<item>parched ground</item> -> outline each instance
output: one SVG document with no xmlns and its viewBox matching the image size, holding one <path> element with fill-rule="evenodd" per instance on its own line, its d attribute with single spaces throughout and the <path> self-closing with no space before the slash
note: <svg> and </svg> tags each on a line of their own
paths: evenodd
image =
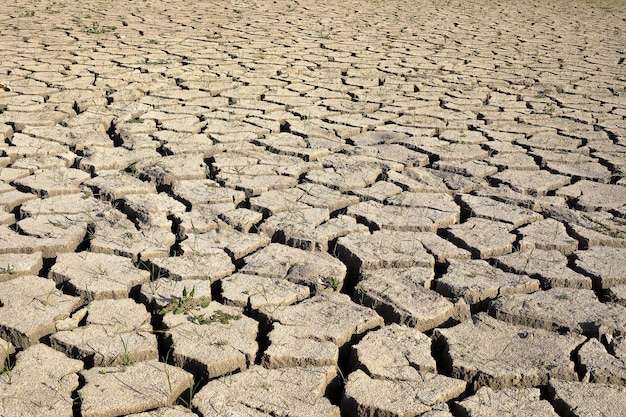
<svg viewBox="0 0 626 417">
<path fill-rule="evenodd" d="M 8 0 L 0 7 L 0 416 L 154 416 L 569 416 L 626 416 L 626 4 L 623 0 L 573 1 L 273 1 L 89 0 L 80 2 Z"/>
</svg>

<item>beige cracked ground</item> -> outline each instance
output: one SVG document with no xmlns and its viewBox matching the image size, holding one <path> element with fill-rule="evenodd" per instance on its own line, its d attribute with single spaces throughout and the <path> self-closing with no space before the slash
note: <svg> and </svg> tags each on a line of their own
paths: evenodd
<svg viewBox="0 0 626 417">
<path fill-rule="evenodd" d="M 626 4 L 623 0 L 573 1 L 243 1 L 48 1 L 5 0 L 0 12 L 0 416 L 439 416 L 626 416 Z"/>
</svg>

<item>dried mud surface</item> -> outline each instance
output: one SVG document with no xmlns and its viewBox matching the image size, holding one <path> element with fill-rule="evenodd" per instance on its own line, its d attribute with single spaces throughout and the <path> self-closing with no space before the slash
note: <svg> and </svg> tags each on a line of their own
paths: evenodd
<svg viewBox="0 0 626 417">
<path fill-rule="evenodd" d="M 573 416 L 626 415 L 626 3 L 622 0 L 536 2 L 380 1 L 88 1 L 81 2 L 8 0 L 0 15 L 0 416 L 17 416 L 463 416 L 518 415 Z"/>
</svg>

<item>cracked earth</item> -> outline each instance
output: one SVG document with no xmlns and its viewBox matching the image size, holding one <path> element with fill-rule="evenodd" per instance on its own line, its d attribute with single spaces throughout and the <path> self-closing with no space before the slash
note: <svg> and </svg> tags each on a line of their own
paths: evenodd
<svg viewBox="0 0 626 417">
<path fill-rule="evenodd" d="M 213 2 L 89 0 L 83 2 L 6 0 L 0 16 L 0 416 L 108 417 L 277 416 L 626 416 L 626 5 L 623 0 L 531 2 L 387 1 L 217 1 Z"/>
</svg>

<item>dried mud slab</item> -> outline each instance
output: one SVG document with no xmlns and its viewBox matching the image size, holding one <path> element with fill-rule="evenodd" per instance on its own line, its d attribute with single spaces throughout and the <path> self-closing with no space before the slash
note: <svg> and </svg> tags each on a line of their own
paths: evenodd
<svg viewBox="0 0 626 417">
<path fill-rule="evenodd" d="M 610 209 L 624 210 L 626 198 L 626 188 L 615 184 L 601 184 L 593 181 L 583 180 L 572 185 L 562 188 L 557 191 L 557 195 L 563 196 L 575 202 L 576 207 L 580 210 L 589 212 L 597 210 L 612 210 Z"/>
<path fill-rule="evenodd" d="M 157 227 L 162 227 L 169 231 L 172 223 L 168 220 L 168 216 L 184 213 L 187 210 L 184 204 L 163 193 L 147 193 L 145 194 L 129 194 L 123 197 L 122 201 L 123 205 L 122 209 L 127 215 L 130 220 Z"/>
<path fill-rule="evenodd" d="M 602 334 L 626 334 L 626 309 L 618 305 L 600 302 L 593 291 L 584 289 L 554 288 L 546 291 L 541 291 L 531 294 L 515 294 L 499 298 L 493 301 L 490 306 L 490 313 L 496 318 L 506 322 L 563 333 L 577 333 L 597 337 Z"/>
<path fill-rule="evenodd" d="M 176 180 L 171 185 L 173 195 L 187 206 L 193 208 L 205 204 L 211 204 L 232 203 L 236 205 L 245 200 L 245 192 L 234 190 L 230 188 L 222 187 L 215 181 L 204 178 L 195 180 Z"/>
<path fill-rule="evenodd" d="M 211 255 L 217 249 L 222 250 L 229 254 L 233 260 L 239 260 L 255 251 L 268 245 L 271 241 L 265 233 L 256 234 L 244 233 L 240 232 L 229 226 L 225 225 L 213 230 L 202 233 L 190 233 L 187 238 L 180 245 L 182 254 L 194 256 L 203 255 Z"/>
<path fill-rule="evenodd" d="M 100 300 L 91 302 L 86 308 L 86 318 L 85 325 L 71 330 L 65 330 L 59 331 L 50 337 L 50 343 L 52 347 L 69 355 L 82 360 L 90 366 L 107 366 L 126 365 L 135 361 L 158 359 L 157 340 L 150 322 L 151 316 L 144 306 L 136 303 L 131 299 L 121 300 Z"/>
<path fill-rule="evenodd" d="M 122 367 L 97 367 L 82 371 L 81 376 L 85 379 L 85 384 L 78 392 L 81 399 L 80 410 L 83 417 L 111 417 L 146 411 L 159 407 L 170 406 L 187 389 L 193 384 L 193 377 L 187 372 L 177 367 L 152 360 L 153 361 L 140 362 Z"/>
<path fill-rule="evenodd" d="M 386 199 L 402 193 L 402 188 L 390 182 L 384 181 L 378 181 L 371 186 L 360 190 L 354 191 L 354 194 L 359 197 L 361 201 L 374 201 L 379 203 L 383 203 Z"/>
<path fill-rule="evenodd" d="M 588 249 L 595 246 L 602 247 L 607 247 L 626 248 L 626 232 L 619 217 L 610 214 L 605 212 L 595 212 L 592 214 L 601 214 L 596 217 L 580 217 L 567 222 L 571 232 L 572 236 L 580 242 L 580 249 Z"/>
<path fill-rule="evenodd" d="M 552 417 L 558 416 L 549 402 L 541 398 L 541 391 L 537 388 L 528 388 L 522 389 L 516 388 L 504 389 L 495 391 L 488 387 L 482 387 L 472 396 L 459 402 L 455 403 L 455 408 L 459 415 L 466 417 L 474 416 L 495 417 L 503 415 L 521 417 L 525 416 Z"/>
<path fill-rule="evenodd" d="M 205 204 L 200 204 L 193 207 L 190 211 L 172 216 L 174 227 L 176 234 L 176 238 L 182 241 L 195 234 L 199 234 L 218 229 L 222 224 L 219 218 L 220 215 L 230 211 L 235 210 L 235 204 L 232 202 L 225 203 Z"/>
<path fill-rule="evenodd" d="M 51 224 L 43 217 L 40 219 L 25 219 L 25 229 L 35 235 L 21 234 L 6 226 L 0 224 L 0 254 L 31 254 L 40 252 L 43 258 L 54 258 L 57 253 L 68 252 L 74 251 L 82 242 L 84 238 L 86 230 L 86 225 L 78 225 L 68 226 L 68 234 L 63 233 L 66 231 Z M 52 233 L 49 238 L 46 233 Z"/>
<path fill-rule="evenodd" d="M 327 352 L 323 360 L 336 359 L 335 348 L 331 344 L 341 347 L 350 341 L 353 337 L 364 333 L 369 330 L 383 325 L 383 319 L 372 310 L 353 303 L 347 295 L 332 292 L 324 293 L 308 299 L 298 304 L 284 307 L 263 309 L 262 313 L 266 320 L 274 324 L 275 328 L 269 334 L 271 343 L 263 355 L 263 361 L 271 366 L 278 366 L 273 364 L 280 363 L 284 366 L 295 366 L 306 363 L 308 358 L 313 358 L 317 351 Z M 316 359 L 309 360 L 314 363 Z"/>
<path fill-rule="evenodd" d="M 155 257 L 167 257 L 176 240 L 175 235 L 166 229 L 158 227 L 146 227 L 139 230 L 134 223 L 127 219 L 123 214 L 114 212 L 102 219 L 98 219 L 89 237 L 90 251 L 99 253 L 122 256 L 130 258 L 135 262 L 142 260 L 148 260 Z"/>
<path fill-rule="evenodd" d="M 264 192 L 257 196 L 250 198 L 250 206 L 252 210 L 259 211 L 266 217 L 284 212 L 296 211 L 310 208 L 310 204 L 305 204 L 302 200 L 306 193 L 304 190 L 295 187 L 284 190 L 272 190 Z M 336 197 L 343 195 L 336 191 L 322 187 L 327 190 L 329 194 L 333 194 Z"/>
<path fill-rule="evenodd" d="M 549 381 L 548 390 L 548 395 L 556 410 L 559 414 L 576 417 L 580 417 L 592 415 L 600 415 L 610 417 L 617 417 L 623 415 L 626 411 L 626 389 L 622 387 L 600 384 L 584 382 L 571 382 L 554 379 Z"/>
<path fill-rule="evenodd" d="M 462 301 L 458 302 L 448 299 L 436 292 L 426 288 L 424 284 L 431 281 L 434 277 L 434 272 L 432 268 L 414 267 L 415 268 L 383 269 L 366 271 L 362 274 L 354 292 L 353 298 L 363 305 L 374 309 L 388 322 L 403 324 L 415 328 L 420 331 L 427 331 L 450 321 L 460 321 L 469 318 L 469 306 Z"/>
<path fill-rule="evenodd" d="M 444 367 L 452 377 L 462 379 L 473 385 L 474 390 L 486 385 L 494 389 L 514 387 L 524 388 L 542 385 L 555 378 L 572 381 L 579 380 L 569 355 L 587 338 L 580 335 L 568 335 L 562 336 L 549 331 L 504 323 L 490 317 L 483 313 L 479 313 L 470 320 L 448 329 L 434 329 L 434 340 L 442 349 L 442 359 Z"/>
<path fill-rule="evenodd" d="M 626 345 L 623 335 L 612 340 L 609 346 L 613 354 L 609 353 L 603 344 L 596 339 L 589 339 L 579 350 L 577 355 L 583 372 L 584 372 L 583 381 L 597 383 L 626 386 Z"/>
<path fill-rule="evenodd" d="M 180 256 L 163 258 L 154 258 L 150 262 L 156 269 L 155 275 L 168 278 L 172 280 L 208 280 L 210 283 L 227 276 L 235 271 L 235 267 L 230 257 L 222 249 L 216 249 L 213 251 L 205 251 L 208 253 L 199 254 L 195 253 Z"/>
<path fill-rule="evenodd" d="M 311 292 L 308 286 L 293 283 L 285 279 L 268 277 L 257 275 L 238 273 L 225 278 L 220 281 L 221 295 L 224 300 L 225 304 L 234 305 L 241 307 L 247 307 L 252 310 L 256 310 L 289 305 L 303 300 L 309 297 Z"/>
<path fill-rule="evenodd" d="M 339 346 L 332 341 L 324 340 L 318 340 L 308 334 L 300 335 L 297 329 L 295 330 L 289 325 L 283 325 L 279 323 L 272 323 L 272 329 L 268 336 L 269 347 L 264 352 L 261 359 L 261 364 L 265 367 L 271 369 L 277 369 L 294 367 L 299 366 L 338 366 L 339 354 Z"/>
<path fill-rule="evenodd" d="M 286 211 L 273 215 L 264 221 L 260 229 L 268 235 L 273 241 L 294 242 L 300 241 L 305 242 L 312 239 L 306 237 L 313 230 L 330 218 L 328 209 L 318 208 L 305 208 L 297 211 Z"/>
<path fill-rule="evenodd" d="M 85 149 L 84 156 L 80 159 L 79 166 L 81 170 L 100 175 L 107 171 L 116 170 L 123 170 L 129 167 L 133 167 L 130 172 L 138 173 L 135 164 L 143 160 L 155 161 L 162 156 L 153 149 L 130 150 L 119 147 L 110 147 L 94 146 Z"/>
<path fill-rule="evenodd" d="M 521 193 L 536 196 L 544 196 L 550 191 L 555 190 L 570 183 L 571 178 L 563 175 L 553 174 L 543 170 L 537 171 L 522 171 L 509 169 L 493 175 L 490 177 L 511 187 L 512 189 Z"/>
<path fill-rule="evenodd" d="M 353 369 L 361 369 L 373 378 L 395 380 L 421 380 L 424 372 L 436 373 L 436 361 L 431 355 L 431 339 L 417 329 L 395 324 L 391 324 L 380 329 L 370 332 L 357 344 L 352 347 L 351 356 L 351 365 Z"/>
<path fill-rule="evenodd" d="M 258 350 L 257 342 L 258 322 L 242 314 L 241 308 L 222 305 L 212 300 L 206 308 L 200 305 L 185 307 L 177 314 L 176 310 L 167 312 L 163 317 L 163 323 L 166 329 L 165 334 L 170 349 L 169 358 L 176 365 L 187 369 L 199 378 L 210 379 L 238 371 L 242 371 L 248 368 L 253 362 Z"/>
<path fill-rule="evenodd" d="M 613 286 L 626 284 L 626 248 L 613 248 L 609 247 L 601 248 L 596 246 L 584 251 L 574 251 L 576 257 L 575 266 L 591 277 L 592 277 L 595 286 L 603 289 L 607 289 Z"/>
<path fill-rule="evenodd" d="M 36 252 L 31 254 L 20 254 L 19 258 L 12 254 L 0 254 L 0 282 L 9 280 L 26 275 L 36 275 L 41 270 L 43 261 L 42 254 L 41 252 Z"/>
<path fill-rule="evenodd" d="M 551 171 L 559 174 L 571 176 L 572 178 L 593 181 L 600 183 L 608 183 L 611 178 L 611 172 L 604 166 L 599 163 L 597 159 L 582 155 L 576 154 L 565 154 L 568 156 L 562 157 L 561 154 L 545 156 L 547 152 L 542 152 L 540 157 L 542 161 L 542 167 L 546 167 Z"/>
<path fill-rule="evenodd" d="M 557 250 L 566 255 L 571 254 L 574 250 L 578 249 L 578 241 L 568 235 L 565 226 L 561 223 L 553 219 L 545 219 L 530 224 L 517 230 L 523 237 L 520 243 L 520 251 L 531 248 L 535 248 L 545 250 Z"/>
<path fill-rule="evenodd" d="M 144 159 L 133 164 L 141 179 L 146 179 L 157 185 L 170 185 L 177 180 L 201 180 L 206 178 L 207 167 L 203 159 L 200 155 L 181 155 L 163 156 L 159 155 L 152 159 Z"/>
<path fill-rule="evenodd" d="M 346 266 L 334 257 L 324 252 L 314 252 L 301 250 L 277 243 L 271 243 L 270 245 L 245 258 L 245 265 L 239 271 L 243 273 L 288 280 L 296 284 L 308 286 L 313 294 L 326 289 L 341 290 L 346 274 Z"/>
<path fill-rule="evenodd" d="M 504 272 L 483 260 L 461 260 L 449 259 L 447 273 L 433 283 L 438 292 L 447 297 L 462 298 L 470 305 L 475 305 L 485 301 L 509 294 L 534 292 L 539 290 L 539 281 L 532 279 L 527 276 Z"/>
<path fill-rule="evenodd" d="M 323 396 L 328 385 L 336 376 L 336 367 L 298 367 L 282 369 L 268 369 L 258 366 L 254 366 L 246 372 L 223 377 L 210 382 L 195 395 L 192 404 L 204 415 L 215 415 L 224 412 L 254 417 L 260 417 L 266 415 L 287 415 L 297 417 L 340 417 L 339 408 L 333 405 Z"/>
<path fill-rule="evenodd" d="M 44 199 L 32 200 L 20 205 L 20 217 L 31 217 L 35 218 L 41 215 L 84 215 L 88 213 L 94 214 L 111 210 L 109 206 L 85 193 L 73 193 L 75 194 L 55 196 Z"/>
<path fill-rule="evenodd" d="M 367 226 L 357 222 L 355 218 L 345 215 L 339 215 L 338 217 L 329 219 L 312 230 L 307 230 L 301 233 L 286 237 L 286 244 L 300 249 L 327 252 L 330 248 L 334 248 L 335 240 L 340 237 L 355 233 L 362 234 L 369 234 L 369 230 Z"/>
<path fill-rule="evenodd" d="M 372 171 L 365 168 L 361 168 L 355 172 L 347 168 L 341 168 L 337 169 L 329 167 L 322 170 L 315 170 L 307 174 L 306 179 L 312 183 L 325 186 L 343 193 L 348 191 L 361 189 L 373 184 L 382 172 L 380 169 Z"/>
<path fill-rule="evenodd" d="M 151 310 L 159 311 L 175 300 L 181 303 L 185 300 L 196 304 L 211 301 L 211 282 L 207 280 L 191 280 L 177 281 L 170 278 L 158 278 L 141 286 L 139 296 L 140 300 Z"/>
<path fill-rule="evenodd" d="M 514 252 L 510 254 L 493 258 L 499 268 L 519 274 L 525 274 L 541 282 L 542 287 L 547 288 L 557 288 L 592 289 L 592 279 L 589 277 L 576 272 L 568 267 L 568 260 L 564 254 L 557 250 L 545 250 L 532 247 L 526 250 Z"/>
<path fill-rule="evenodd" d="M 78 253 L 62 253 L 57 256 L 57 260 L 50 270 L 49 277 L 59 284 L 65 283 L 72 293 L 87 300 L 112 299 L 120 299 L 127 298 L 132 289 L 144 283 L 150 279 L 150 272 L 136 268 L 129 258 L 112 255 L 88 252 L 80 252 Z"/>
<path fill-rule="evenodd" d="M 80 298 L 67 295 L 56 288 L 53 281 L 35 276 L 28 275 L 0 283 L 0 336 L 12 343 L 15 347 L 24 348 L 38 343 L 39 339 L 56 331 L 56 323 L 68 317 L 82 303 Z"/>
<path fill-rule="evenodd" d="M 370 235 L 355 234 L 339 238 L 336 249 L 337 255 L 348 267 L 356 272 L 367 270 L 386 268 L 418 267 L 434 267 L 434 258 L 425 249 L 415 232 L 386 231 L 377 231 Z"/>
<path fill-rule="evenodd" d="M 112 201 L 120 199 L 127 195 L 134 194 L 143 194 L 156 193 L 156 189 L 155 185 L 143 181 L 129 173 L 121 171 L 109 171 L 101 174 L 95 177 L 83 182 L 83 184 L 91 188 L 95 196 L 105 201 Z"/>
<path fill-rule="evenodd" d="M 485 197 L 466 195 L 461 195 L 460 200 L 470 212 L 472 216 L 501 222 L 509 225 L 507 230 L 511 231 L 525 224 L 535 222 L 544 218 L 538 213 L 528 209 L 512 205 L 489 198 Z"/>
<path fill-rule="evenodd" d="M 457 225 L 450 226 L 447 230 L 447 234 L 451 242 L 470 251 L 473 257 L 484 259 L 495 256 L 511 253 L 513 248 L 512 244 L 516 239 L 515 235 L 509 232 L 509 226 L 505 223 L 472 217 L 465 222 Z"/>
<path fill-rule="evenodd" d="M 75 359 L 71 359 L 49 347 L 42 344 L 38 344 L 27 348 L 17 354 L 14 366 L 7 372 L 0 373 L 0 391 L 2 395 L 2 401 L 0 401 L 0 414 L 10 416 L 20 416 L 69 417 L 73 416 L 74 400 L 71 395 L 79 386 L 78 374 L 83 368 L 83 363 Z"/>
<path fill-rule="evenodd" d="M 248 233 L 252 227 L 254 227 L 262 221 L 263 217 L 261 213 L 244 208 L 238 208 L 219 215 L 220 219 L 235 229 L 245 233 Z"/>
<path fill-rule="evenodd" d="M 366 201 L 350 206 L 347 211 L 347 214 L 355 217 L 358 221 L 367 225 L 373 230 L 389 230 L 423 232 L 435 232 L 440 228 L 446 227 L 451 224 L 458 222 L 459 218 L 458 213 L 452 212 L 443 212 L 439 210 L 422 207 L 418 208 L 402 206 L 385 205 L 375 201 Z"/>
<path fill-rule="evenodd" d="M 416 233 L 416 236 L 428 252 L 434 256 L 437 263 L 443 263 L 450 259 L 470 259 L 472 254 L 468 251 L 453 244 L 437 235 L 436 233 L 425 232 L 423 233 Z"/>
<path fill-rule="evenodd" d="M 15 181 L 14 183 L 19 190 L 35 194 L 42 198 L 77 193 L 81 192 L 79 185 L 85 181 L 91 178 L 90 174 L 81 170 L 70 168 L 57 168 L 55 169 L 45 169 L 36 171 L 29 176 Z"/>
<path fill-rule="evenodd" d="M 342 415 L 353 417 L 367 415 L 387 415 L 391 416 L 420 415 L 432 410 L 440 404 L 457 397 L 465 391 L 466 383 L 463 381 L 432 373 L 424 373 L 419 380 L 383 380 L 370 378 L 364 371 L 358 370 L 349 375 L 341 405 Z"/>
</svg>

